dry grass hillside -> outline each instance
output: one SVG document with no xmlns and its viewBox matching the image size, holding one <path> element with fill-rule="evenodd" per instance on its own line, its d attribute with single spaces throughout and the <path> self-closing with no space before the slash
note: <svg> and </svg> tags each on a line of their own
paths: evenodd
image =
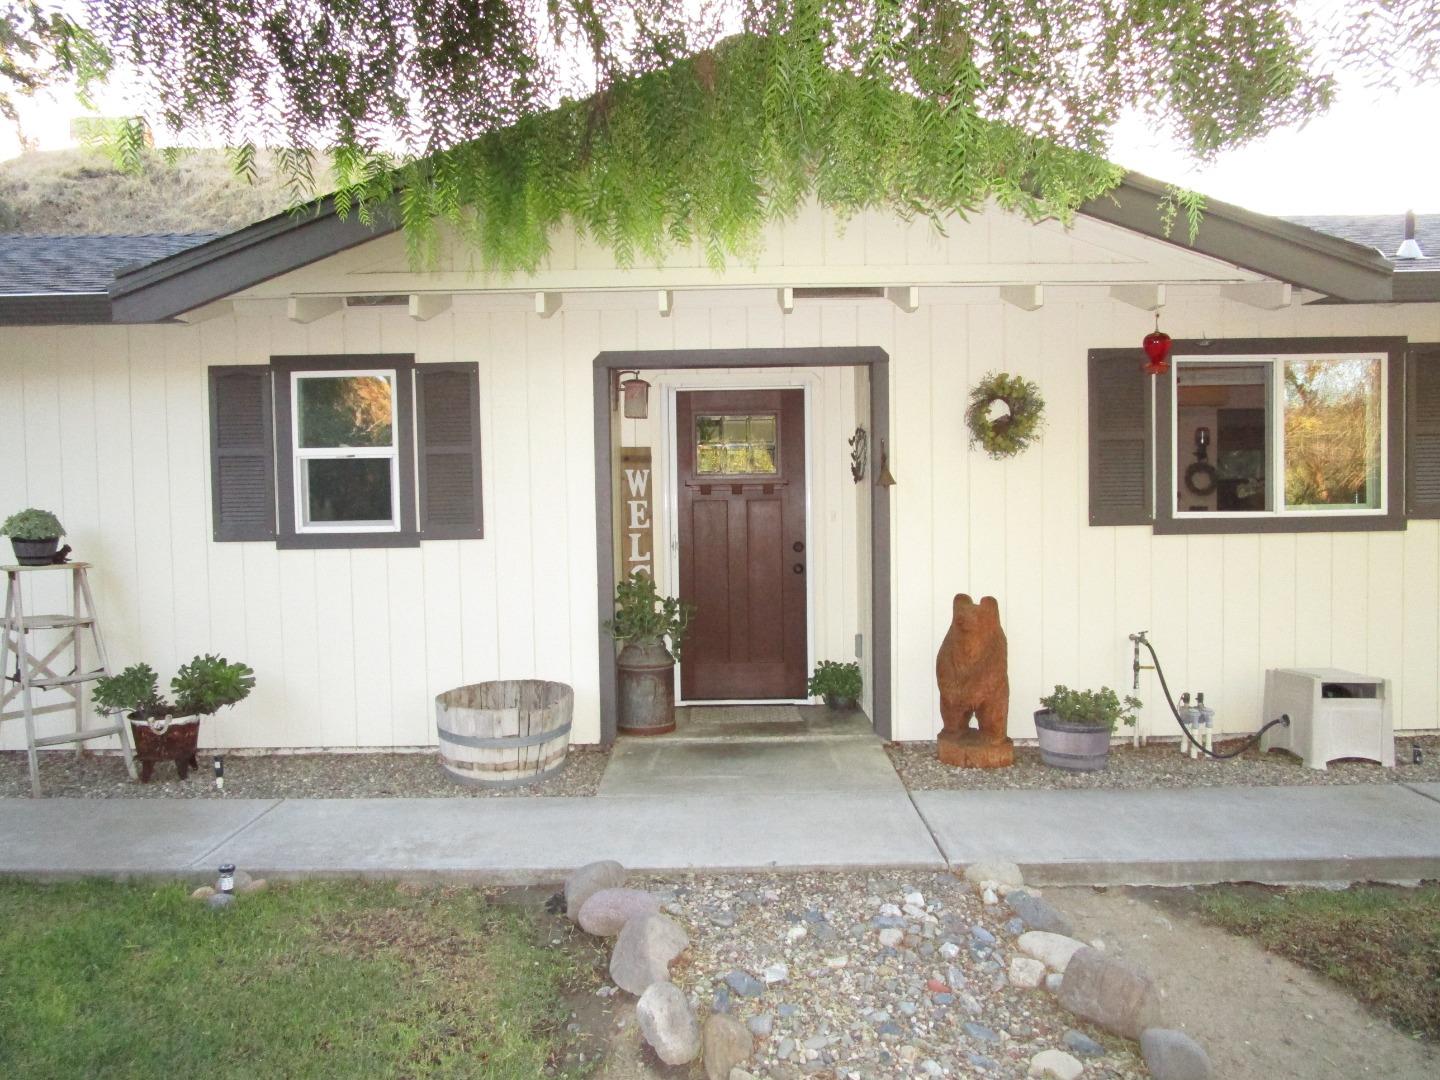
<svg viewBox="0 0 1440 1080">
<path fill-rule="evenodd" d="M 35 234 L 119 234 L 230 231 L 287 209 L 291 202 L 269 160 L 261 160 L 256 182 L 251 184 L 234 176 L 221 150 L 190 151 L 173 164 L 166 164 L 157 153 L 138 176 L 121 172 L 100 152 L 84 149 L 29 153 L 0 164 L 0 232 Z"/>
</svg>

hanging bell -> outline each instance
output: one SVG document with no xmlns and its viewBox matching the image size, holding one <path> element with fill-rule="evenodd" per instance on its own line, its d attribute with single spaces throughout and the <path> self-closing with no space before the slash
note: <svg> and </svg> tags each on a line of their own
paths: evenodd
<svg viewBox="0 0 1440 1080">
<path fill-rule="evenodd" d="M 1148 359 L 1143 368 L 1144 373 L 1152 375 L 1161 375 L 1168 372 L 1172 345 L 1172 337 L 1159 329 L 1159 314 L 1156 313 L 1156 329 L 1142 339 L 1142 347 Z"/>
</svg>

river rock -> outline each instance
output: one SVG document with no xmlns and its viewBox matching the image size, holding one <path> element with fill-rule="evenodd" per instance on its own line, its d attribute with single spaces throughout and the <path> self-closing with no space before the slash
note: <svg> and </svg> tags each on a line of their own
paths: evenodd
<svg viewBox="0 0 1440 1080">
<path fill-rule="evenodd" d="M 202 885 L 194 890 L 190 895 L 193 900 L 206 900 L 210 897 L 216 895 L 216 891 L 212 886 L 206 885 Z"/>
<path fill-rule="evenodd" d="M 235 896 L 231 893 L 222 893 L 218 892 L 206 897 L 205 902 L 211 910 L 221 911 L 226 910 L 235 903 Z"/>
<path fill-rule="evenodd" d="M 1073 928 L 1067 918 L 1045 900 L 1024 890 L 1012 889 L 1005 898 L 1007 905 L 1031 930 L 1044 931 L 1074 937 Z"/>
<path fill-rule="evenodd" d="M 1081 1057 L 1103 1056 L 1106 1052 L 1104 1047 L 1090 1037 L 1075 1029 L 1068 1029 L 1062 1035 L 1061 1042 L 1068 1051 Z"/>
<path fill-rule="evenodd" d="M 878 939 L 880 944 L 885 947 L 897 947 L 903 942 L 904 936 L 903 929 L 886 927 L 878 931 Z"/>
<path fill-rule="evenodd" d="M 1022 953 L 1039 961 L 1053 971 L 1064 973 L 1074 954 L 1079 950 L 1086 947 L 1084 943 L 1073 938 L 1051 932 L 1035 930 L 1024 933 L 1016 941 L 1016 946 Z"/>
<path fill-rule="evenodd" d="M 652 894 L 643 890 L 623 888 L 606 888 L 593 893 L 580 908 L 577 921 L 582 929 L 595 936 L 609 937 L 617 935 L 632 918 L 660 912 L 660 900 Z"/>
<path fill-rule="evenodd" d="M 1091 947 L 1082 947 L 1072 955 L 1063 977 L 1056 1000 L 1071 1013 L 1114 1033 L 1136 1041 L 1145 1029 L 1153 1026 L 1159 1009 L 1158 991 L 1148 975 Z"/>
<path fill-rule="evenodd" d="M 749 1030 L 732 1017 L 721 1014 L 712 1014 L 705 1022 L 702 1033 L 703 1061 L 707 1080 L 727 1080 L 733 1068 L 748 1061 L 753 1051 L 753 1040 Z"/>
<path fill-rule="evenodd" d="M 977 885 L 987 882 L 1017 888 L 1024 885 L 1023 875 L 1015 862 L 993 857 L 986 857 L 977 860 L 966 867 L 964 877 L 967 882 Z"/>
<path fill-rule="evenodd" d="M 761 982 L 748 972 L 742 969 L 735 969 L 726 975 L 724 980 L 730 990 L 744 998 L 752 998 L 760 996 L 764 991 L 765 987 Z"/>
<path fill-rule="evenodd" d="M 1072 1055 L 1056 1049 L 1048 1049 L 1037 1054 L 1030 1060 L 1027 1076 L 1037 1078 L 1048 1078 L 1048 1080 L 1075 1080 L 1084 1072 L 1084 1066 Z"/>
<path fill-rule="evenodd" d="M 595 893 L 603 889 L 620 888 L 625 884 L 626 872 L 621 863 L 611 860 L 588 863 L 572 872 L 565 882 L 564 893 L 567 917 L 573 921 L 578 920 L 580 911 L 586 901 Z"/>
<path fill-rule="evenodd" d="M 669 1065 L 681 1065 L 692 1061 L 700 1053 L 701 1039 L 699 1024 L 684 993 L 670 981 L 655 981 L 641 995 L 636 1008 L 636 1015 L 642 1035 L 663 1062 Z"/>
<path fill-rule="evenodd" d="M 633 919 L 624 925 L 616 941 L 610 963 L 610 974 L 615 983 L 623 989 L 639 997 L 653 984 L 668 980 L 669 964 L 689 946 L 688 936 L 680 926 L 667 916 L 660 914 L 650 914 Z"/>
<path fill-rule="evenodd" d="M 1032 989 L 1042 985 L 1045 977 L 1045 965 L 1038 960 L 1028 957 L 1016 956 L 1011 959 L 1008 971 L 1008 976 L 1011 984 L 1021 988 Z"/>
<path fill-rule="evenodd" d="M 1140 1036 L 1141 1053 L 1154 1080 L 1210 1080 L 1211 1065 L 1206 1052 L 1193 1038 L 1184 1032 L 1174 1029 L 1148 1028 Z"/>
</svg>

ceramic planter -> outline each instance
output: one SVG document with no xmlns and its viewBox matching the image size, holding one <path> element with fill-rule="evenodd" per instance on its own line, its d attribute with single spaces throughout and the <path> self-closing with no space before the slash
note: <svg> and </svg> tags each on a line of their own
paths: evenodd
<svg viewBox="0 0 1440 1080">
<path fill-rule="evenodd" d="M 1088 772 L 1105 770 L 1108 765 L 1111 734 L 1109 729 L 1063 722 L 1051 710 L 1044 709 L 1035 711 L 1034 716 L 1042 761 L 1046 765 L 1070 771 Z"/>
<path fill-rule="evenodd" d="M 179 778 L 184 781 L 191 769 L 197 768 L 197 747 L 200 717 L 189 717 L 171 721 L 170 725 L 162 734 L 153 730 L 148 722 L 130 717 L 136 760 L 141 765 L 140 782 L 150 782 L 156 764 L 172 760 L 175 764 Z"/>
</svg>

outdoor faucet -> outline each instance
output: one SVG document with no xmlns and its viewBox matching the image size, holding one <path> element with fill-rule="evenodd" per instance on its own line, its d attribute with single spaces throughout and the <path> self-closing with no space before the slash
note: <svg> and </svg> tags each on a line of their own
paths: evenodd
<svg viewBox="0 0 1440 1080">
<path fill-rule="evenodd" d="M 1133 689 L 1137 691 L 1140 687 L 1140 674 L 1142 670 L 1155 670 L 1154 665 L 1142 665 L 1140 658 L 1140 648 L 1143 643 L 1149 649 L 1149 643 L 1147 638 L 1148 630 L 1143 630 L 1129 635 L 1129 639 L 1133 645 Z"/>
</svg>

